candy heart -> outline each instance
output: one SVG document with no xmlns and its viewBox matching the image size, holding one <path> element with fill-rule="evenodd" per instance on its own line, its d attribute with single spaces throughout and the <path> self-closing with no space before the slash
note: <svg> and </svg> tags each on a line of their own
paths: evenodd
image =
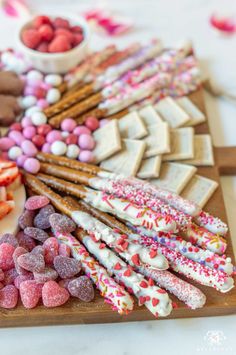
<svg viewBox="0 0 236 355">
<path fill-rule="evenodd" d="M 42 242 L 46 241 L 49 237 L 49 236 L 44 230 L 37 228 L 32 227 L 28 227 L 24 229 L 24 233 L 30 237 L 39 241 Z"/>
<path fill-rule="evenodd" d="M 44 243 L 43 246 L 45 253 L 45 260 L 46 264 L 51 265 L 53 265 L 53 261 L 56 256 L 58 255 L 59 251 L 59 245 L 58 240 L 54 237 L 50 237 L 52 238 L 48 238 Z"/>
<path fill-rule="evenodd" d="M 16 248 L 11 245 L 7 243 L 4 243 L 0 245 L 0 269 L 2 269 L 4 271 L 14 268 L 14 264 L 13 255 L 15 249 Z"/>
<path fill-rule="evenodd" d="M 58 276 L 58 273 L 53 269 L 49 267 L 46 267 L 44 271 L 40 272 L 34 272 L 34 278 L 37 283 L 44 283 L 51 280 L 56 280 Z"/>
<path fill-rule="evenodd" d="M 49 218 L 49 220 L 50 224 L 54 231 L 61 233 L 69 233 L 73 232 L 76 228 L 76 226 L 72 219 L 64 215 L 62 215 L 58 213 L 53 213 Z"/>
<path fill-rule="evenodd" d="M 92 283 L 88 277 L 86 276 L 80 276 L 80 277 L 73 280 L 69 282 L 68 286 L 68 290 L 72 296 L 76 297 L 85 302 L 89 302 L 93 300 L 94 296 L 94 289 Z"/>
<path fill-rule="evenodd" d="M 21 247 L 17 247 L 14 252 L 13 254 L 13 258 L 15 265 L 16 271 L 17 269 L 18 274 L 23 275 L 26 273 L 27 273 L 27 271 L 21 267 L 19 265 L 17 261 L 18 257 L 24 254 L 27 254 L 28 251 L 25 248 Z"/>
<path fill-rule="evenodd" d="M 66 303 L 68 300 L 70 296 L 68 291 L 64 288 L 60 287 L 55 281 L 49 281 L 44 284 L 44 285 L 42 289 L 42 298 L 44 306 L 49 307 L 57 307 L 62 305 Z"/>
<path fill-rule="evenodd" d="M 18 292 L 17 288 L 13 285 L 8 285 L 6 286 L 0 290 L 0 308 L 12 309 L 13 308 L 17 305 L 18 299 Z"/>
<path fill-rule="evenodd" d="M 25 308 L 31 309 L 32 308 L 36 307 L 41 297 L 42 292 L 42 288 L 41 285 L 37 284 L 35 280 L 28 280 L 20 283 L 20 294 L 21 300 Z"/>
<path fill-rule="evenodd" d="M 62 256 L 58 255 L 60 256 L 56 256 L 53 263 L 54 263 L 54 266 L 59 275 L 62 279 L 72 277 L 76 275 L 80 272 L 81 268 L 81 263 L 78 261 L 72 258 Z"/>
<path fill-rule="evenodd" d="M 34 219 L 34 226 L 37 228 L 41 229 L 45 229 L 50 228 L 50 224 L 49 219 L 50 215 L 51 215 L 56 212 L 55 211 L 52 205 L 48 205 L 44 207 L 40 210 L 40 211 L 36 216 Z"/>
<path fill-rule="evenodd" d="M 31 252 L 32 253 L 27 253 L 20 256 L 17 259 L 18 264 L 23 268 L 28 271 L 35 272 L 41 272 L 43 271 L 45 267 L 45 263 L 44 258 L 42 254 L 35 254 Z"/>
</svg>

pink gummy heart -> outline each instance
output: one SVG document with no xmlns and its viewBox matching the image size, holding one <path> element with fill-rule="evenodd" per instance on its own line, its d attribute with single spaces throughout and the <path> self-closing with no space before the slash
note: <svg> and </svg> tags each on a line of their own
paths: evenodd
<svg viewBox="0 0 236 355">
<path fill-rule="evenodd" d="M 54 260 L 54 266 L 59 275 L 62 279 L 69 278 L 70 278 L 76 275 L 80 272 L 81 268 L 81 264 L 79 261 L 72 258 L 61 256 L 56 256 Z"/>
<path fill-rule="evenodd" d="M 7 285 L 13 285 L 14 283 L 15 278 L 18 276 L 18 273 L 16 269 L 14 268 L 11 269 L 6 271 L 5 270 L 4 276 L 5 274 L 4 283 L 5 287 Z"/>
<path fill-rule="evenodd" d="M 7 243 L 4 243 L 0 245 L 0 269 L 2 269 L 4 271 L 14 268 L 14 264 L 13 255 L 15 249 L 16 248 L 11 245 Z"/>
<path fill-rule="evenodd" d="M 31 309 L 32 308 L 36 307 L 41 297 L 42 293 L 42 289 L 41 285 L 37 284 L 35 280 L 28 280 L 20 283 L 20 294 L 21 300 L 25 308 Z"/>
<path fill-rule="evenodd" d="M 68 300 L 70 296 L 68 291 L 64 288 L 60 287 L 55 281 L 49 281 L 44 284 L 44 285 L 42 289 L 42 298 L 44 306 L 49 307 L 57 307 L 62 305 L 66 303 Z"/>
<path fill-rule="evenodd" d="M 13 285 L 8 285 L 6 286 L 0 290 L 0 308 L 11 309 L 15 307 L 16 307 L 18 300 L 18 292 L 17 288 Z"/>
<path fill-rule="evenodd" d="M 17 247 L 14 252 L 13 254 L 13 258 L 15 266 L 16 271 L 17 269 L 18 274 L 22 275 L 26 273 L 27 273 L 27 271 L 21 267 L 20 266 L 17 261 L 18 257 L 24 254 L 27 254 L 27 250 L 25 248 L 21 247 Z"/>
<path fill-rule="evenodd" d="M 58 273 L 53 269 L 49 267 L 47 267 L 41 272 L 34 272 L 34 278 L 37 283 L 44 283 L 51 280 L 56 280 L 58 276 Z"/>
<path fill-rule="evenodd" d="M 33 274 L 27 271 L 26 270 L 27 274 L 21 275 L 19 275 L 15 278 L 14 283 L 15 287 L 18 289 L 20 289 L 20 284 L 25 281 L 31 280 L 35 279 L 34 278 Z"/>
<path fill-rule="evenodd" d="M 43 247 L 45 252 L 45 261 L 47 265 L 53 265 L 53 261 L 56 256 L 58 255 L 59 251 L 59 245 L 58 240 L 54 237 L 50 237 L 43 243 Z"/>
<path fill-rule="evenodd" d="M 34 254 L 33 251 L 30 253 L 24 254 L 18 257 L 17 262 L 22 268 L 28 271 L 35 272 L 41 272 L 43 271 L 45 267 L 45 263 L 44 258 L 42 254 Z"/>
</svg>

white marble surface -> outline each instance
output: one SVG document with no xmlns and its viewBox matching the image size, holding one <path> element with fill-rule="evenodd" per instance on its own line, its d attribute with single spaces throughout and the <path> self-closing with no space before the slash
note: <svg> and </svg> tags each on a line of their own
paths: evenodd
<svg viewBox="0 0 236 355">
<path fill-rule="evenodd" d="M 76 326 L 10 329 L 0 329 L 0 354 L 7 355 L 48 355 L 54 353 L 58 355 L 86 355 L 99 354 L 128 355 L 171 354 L 175 353 L 183 355 L 188 354 L 224 353 L 229 354 L 235 354 L 236 348 L 235 325 L 236 315 L 224 317 L 154 321 L 146 322 L 100 325 L 80 325 Z M 55 1 L 35 0 L 28 1 L 35 10 L 41 12 L 67 10 L 79 11 L 94 3 L 105 3 L 113 8 L 121 11 L 134 19 L 136 26 L 135 30 L 127 36 L 116 40 L 118 44 L 124 45 L 132 40 L 139 40 L 144 41 L 150 37 L 159 36 L 166 42 L 170 44 L 187 36 L 193 40 L 198 55 L 210 69 L 219 82 L 232 90 L 236 87 L 236 36 L 229 38 L 219 37 L 210 27 L 208 23 L 209 15 L 214 11 L 225 11 L 231 13 L 236 13 L 236 2 L 231 0 L 127 0 L 94 2 L 87 0 L 59 0 Z M 217 100 L 207 95 L 207 105 L 212 135 L 215 145 L 236 145 L 236 107 L 223 101 Z M 222 183 L 231 232 L 234 242 L 234 248 L 236 251 L 236 177 L 223 177 Z M 16 29 L 16 22 L 8 19 L 0 13 L 1 47 L 14 45 L 14 33 Z M 92 41 L 93 46 L 102 47 L 110 39 L 93 36 Z M 211 335 L 214 330 L 222 339 L 221 345 L 213 345 Z"/>
</svg>

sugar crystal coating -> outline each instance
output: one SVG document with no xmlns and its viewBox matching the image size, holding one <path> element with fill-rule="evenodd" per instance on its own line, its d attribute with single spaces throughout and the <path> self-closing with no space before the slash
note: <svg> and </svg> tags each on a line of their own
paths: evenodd
<svg viewBox="0 0 236 355">
<path fill-rule="evenodd" d="M 25 274 L 26 270 L 20 267 L 20 266 L 17 261 L 17 260 L 19 256 L 27 253 L 27 250 L 25 248 L 21 247 L 17 247 L 14 252 L 13 254 L 13 258 L 16 270 L 17 270 L 18 274 L 22 275 Z"/>
<path fill-rule="evenodd" d="M 38 228 L 32 227 L 28 227 L 24 229 L 24 233 L 30 237 L 39 241 L 42 242 L 46 241 L 49 237 L 49 235 L 43 230 Z"/>
<path fill-rule="evenodd" d="M 28 271 L 35 272 L 39 272 L 43 271 L 45 267 L 45 263 L 43 255 L 39 254 L 36 254 L 36 255 L 31 252 L 31 253 L 24 254 L 18 257 L 17 261 L 20 267 L 21 266 L 23 268 Z"/>
<path fill-rule="evenodd" d="M 73 220 L 66 216 L 61 214 L 55 213 L 49 217 L 49 221 L 52 228 L 55 232 L 64 233 L 69 233 L 73 232 L 76 228 L 76 224 L 73 221 Z"/>
<path fill-rule="evenodd" d="M 37 196 L 32 196 L 28 198 L 25 204 L 25 208 L 28 210 L 36 210 L 41 208 L 49 204 L 50 201 L 49 200 L 47 197 L 39 195 L 35 195 Z"/>
<path fill-rule="evenodd" d="M 35 217 L 34 220 L 34 226 L 37 228 L 43 229 L 47 229 L 50 228 L 50 224 L 49 220 L 50 214 L 51 216 L 54 212 L 55 213 L 54 207 L 52 205 L 48 205 L 44 207 L 43 207 Z"/>
<path fill-rule="evenodd" d="M 54 237 L 50 237 L 44 242 L 43 246 L 45 253 L 45 261 L 47 265 L 53 265 L 53 261 L 56 256 L 58 255 L 59 251 L 59 245 L 58 240 Z"/>
<path fill-rule="evenodd" d="M 20 294 L 21 300 L 25 308 L 31 309 L 32 308 L 36 307 L 41 297 L 41 287 L 37 284 L 35 280 L 28 280 L 20 283 Z"/>
<path fill-rule="evenodd" d="M 33 227 L 33 222 L 35 214 L 35 211 L 31 210 L 25 210 L 21 216 L 19 218 L 18 222 L 19 226 L 21 229 L 25 229 L 27 227 Z"/>
<path fill-rule="evenodd" d="M 49 267 L 45 267 L 45 269 L 41 272 L 34 272 L 34 278 L 37 283 L 44 283 L 51 280 L 56 280 L 58 276 L 58 275 L 57 271 Z"/>
<path fill-rule="evenodd" d="M 18 300 L 18 292 L 17 288 L 13 285 L 8 285 L 6 286 L 0 290 L 0 308 L 11 309 L 16 307 Z"/>
<path fill-rule="evenodd" d="M 55 281 L 48 281 L 43 285 L 42 292 L 42 298 L 44 306 L 49 307 L 55 307 L 60 306 L 66 303 L 68 300 L 70 296 L 68 291 L 64 288 L 59 286 Z"/>
<path fill-rule="evenodd" d="M 71 254 L 71 250 L 69 246 L 65 244 L 59 244 L 59 255 L 64 256 L 70 257 Z"/>
<path fill-rule="evenodd" d="M 16 237 L 18 241 L 19 245 L 19 246 L 24 248 L 28 251 L 34 250 L 33 249 L 36 245 L 35 240 L 29 236 L 27 235 L 22 231 L 19 231 Z"/>
<path fill-rule="evenodd" d="M 14 283 L 15 278 L 18 276 L 18 273 L 16 269 L 14 268 L 11 269 L 6 271 L 5 271 L 4 275 L 5 275 L 4 279 L 4 283 L 5 287 L 7 285 L 13 285 Z"/>
<path fill-rule="evenodd" d="M 89 302 L 93 300 L 94 298 L 94 290 L 93 285 L 90 279 L 86 276 L 81 276 L 69 282 L 68 287 L 68 289 L 70 293 L 72 296 L 76 297 L 85 302 Z"/>
<path fill-rule="evenodd" d="M 54 260 L 54 266 L 59 275 L 62 279 L 69 278 L 70 278 L 78 274 L 81 270 L 81 263 L 78 261 L 72 258 L 62 256 L 58 255 L 60 256 L 56 256 Z"/>
<path fill-rule="evenodd" d="M 13 246 L 7 243 L 4 243 L 0 245 L 0 269 L 2 269 L 4 271 L 12 269 L 14 266 L 13 254 L 15 249 Z"/>
<path fill-rule="evenodd" d="M 7 243 L 11 245 L 16 248 L 18 246 L 18 242 L 16 238 L 13 234 L 7 233 L 3 235 L 0 239 L 0 244 Z"/>
<path fill-rule="evenodd" d="M 25 281 L 32 280 L 34 279 L 34 275 L 32 273 L 28 272 L 26 273 L 28 274 L 23 275 L 19 275 L 15 278 L 14 283 L 15 287 L 18 289 L 20 288 L 20 284 Z"/>
</svg>

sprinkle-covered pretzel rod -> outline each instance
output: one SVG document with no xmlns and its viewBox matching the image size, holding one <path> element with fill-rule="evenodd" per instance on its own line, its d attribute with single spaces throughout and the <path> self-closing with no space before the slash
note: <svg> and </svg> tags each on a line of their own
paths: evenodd
<svg viewBox="0 0 236 355">
<path fill-rule="evenodd" d="M 204 211 L 201 211 L 199 215 L 195 217 L 195 222 L 202 227 L 206 228 L 206 229 L 215 234 L 218 234 L 224 236 L 227 234 L 228 230 L 228 226 L 218 218 L 214 216 L 213 216 L 208 213 Z"/>
<path fill-rule="evenodd" d="M 228 276 L 225 272 L 213 269 L 189 259 L 178 251 L 174 250 L 162 245 L 156 241 L 153 240 L 153 238 L 145 236 L 141 236 L 138 241 L 143 245 L 153 248 L 162 253 L 166 257 L 169 262 L 171 268 L 175 271 L 197 282 L 206 286 L 213 287 L 222 292 L 227 292 L 231 290 L 234 286 L 234 281 L 232 277 Z"/>
</svg>

